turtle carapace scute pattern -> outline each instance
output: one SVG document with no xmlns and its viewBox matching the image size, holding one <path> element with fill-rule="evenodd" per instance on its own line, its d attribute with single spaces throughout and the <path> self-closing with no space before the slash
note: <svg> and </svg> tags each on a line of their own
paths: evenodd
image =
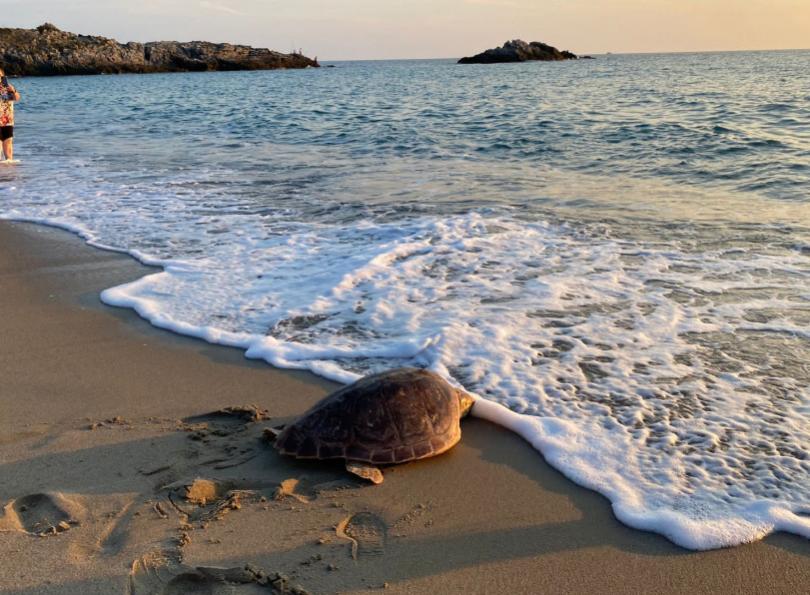
<svg viewBox="0 0 810 595">
<path fill-rule="evenodd" d="M 459 441 L 461 436 L 460 419 L 468 413 L 474 401 L 469 394 L 452 386 L 434 372 L 414 368 L 402 368 L 365 377 L 331 394 L 315 405 L 298 420 L 284 429 L 276 440 L 276 447 L 281 453 L 304 459 L 344 459 L 353 465 L 349 469 L 353 472 L 365 466 L 402 463 L 437 455 L 447 451 Z"/>
</svg>

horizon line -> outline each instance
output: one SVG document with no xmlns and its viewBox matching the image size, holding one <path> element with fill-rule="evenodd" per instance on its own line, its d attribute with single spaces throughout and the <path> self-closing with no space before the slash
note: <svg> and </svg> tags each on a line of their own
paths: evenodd
<svg viewBox="0 0 810 595">
<path fill-rule="evenodd" d="M 578 57 L 590 55 L 591 56 L 603 56 L 612 55 L 616 56 L 629 55 L 669 55 L 702 54 L 739 53 L 791 52 L 810 51 L 810 47 L 787 47 L 783 48 L 749 49 L 688 50 L 658 51 L 619 51 L 585 52 L 576 54 Z M 458 60 L 465 56 L 447 56 L 445 57 L 404 57 L 382 58 L 339 58 L 331 59 L 321 58 L 318 62 L 348 62 L 371 61 L 412 61 L 443 60 Z"/>
</svg>

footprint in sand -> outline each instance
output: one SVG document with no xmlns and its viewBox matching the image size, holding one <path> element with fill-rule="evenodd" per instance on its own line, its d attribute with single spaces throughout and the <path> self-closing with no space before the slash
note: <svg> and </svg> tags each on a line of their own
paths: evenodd
<svg viewBox="0 0 810 595">
<path fill-rule="evenodd" d="M 290 583 L 286 577 L 277 573 L 268 574 L 249 565 L 233 568 L 193 567 L 173 562 L 163 556 L 154 554 L 137 560 L 133 565 L 130 575 L 128 595 L 222 595 L 229 594 L 248 595 L 252 593 L 265 595 L 269 592 L 280 594 L 306 595 L 306 591 Z"/>
<path fill-rule="evenodd" d="M 287 498 L 291 498 L 301 503 L 308 504 L 314 496 L 310 493 L 303 492 L 300 479 L 294 478 L 290 478 L 281 482 L 274 492 L 274 499 L 280 501 Z"/>
<path fill-rule="evenodd" d="M 359 556 L 381 556 L 384 552 L 388 527 L 382 518 L 370 512 L 361 512 L 343 519 L 336 527 L 337 536 L 351 542 L 351 554 L 353 559 L 357 560 Z"/>
<path fill-rule="evenodd" d="M 11 501 L 3 508 L 3 515 L 0 519 L 0 530 L 11 531 L 18 531 L 41 536 L 55 535 L 66 531 L 79 524 L 86 515 L 86 510 L 77 500 L 60 493 L 38 493 L 25 496 Z"/>
<path fill-rule="evenodd" d="M 135 498 L 127 503 L 114 517 L 101 534 L 97 541 L 96 550 L 106 556 L 113 556 L 119 554 L 125 547 L 130 537 L 130 526 L 138 511 L 139 507 L 145 503 L 145 498 Z"/>
<path fill-rule="evenodd" d="M 240 509 L 243 503 L 258 501 L 260 497 L 257 491 L 250 489 L 238 489 L 238 483 L 236 482 L 197 478 L 193 480 L 183 480 L 167 485 L 161 489 L 167 493 L 167 504 L 172 507 L 188 521 L 192 522 L 201 521 L 210 521 L 223 518 L 229 511 Z"/>
</svg>

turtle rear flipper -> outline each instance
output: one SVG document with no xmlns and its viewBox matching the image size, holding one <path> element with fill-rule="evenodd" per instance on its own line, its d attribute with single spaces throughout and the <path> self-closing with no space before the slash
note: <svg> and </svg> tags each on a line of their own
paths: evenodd
<svg viewBox="0 0 810 595">
<path fill-rule="evenodd" d="M 383 474 L 380 469 L 374 466 L 362 463 L 347 461 L 346 466 L 347 471 L 353 474 L 369 481 L 377 485 L 382 483 L 384 479 Z"/>
</svg>

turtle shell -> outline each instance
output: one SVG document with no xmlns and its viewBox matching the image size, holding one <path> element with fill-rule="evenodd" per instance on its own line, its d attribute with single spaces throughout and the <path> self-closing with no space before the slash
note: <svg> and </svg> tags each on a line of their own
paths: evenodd
<svg viewBox="0 0 810 595">
<path fill-rule="evenodd" d="M 276 446 L 281 453 L 301 458 L 320 459 L 342 459 L 373 464 L 387 464 L 400 463 L 441 454 L 456 444 L 461 438 L 460 424 L 461 408 L 457 391 L 439 376 L 429 371 L 412 368 L 403 368 L 365 377 L 331 394 L 315 405 L 297 421 L 284 429 L 276 441 Z"/>
</svg>

